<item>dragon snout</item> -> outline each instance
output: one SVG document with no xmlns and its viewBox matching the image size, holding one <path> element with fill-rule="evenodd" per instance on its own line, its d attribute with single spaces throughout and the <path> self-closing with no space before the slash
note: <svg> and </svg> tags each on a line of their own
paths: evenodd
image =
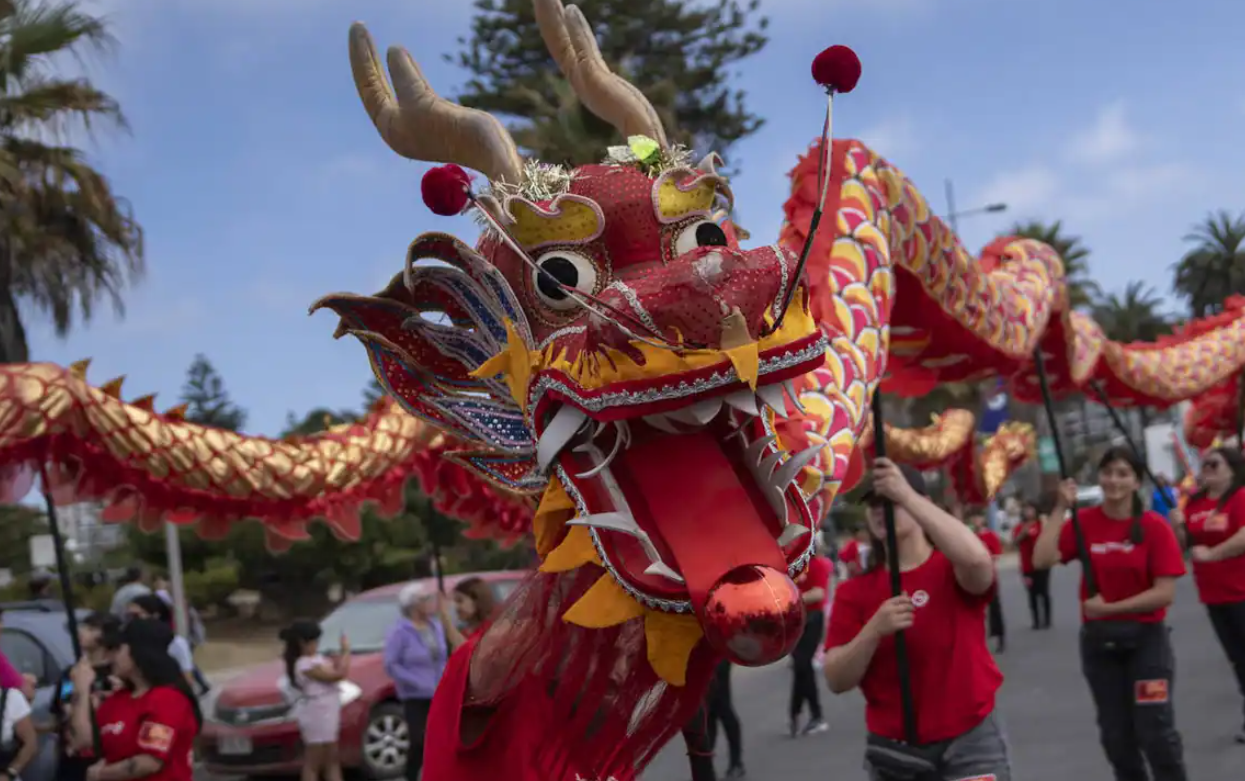
<svg viewBox="0 0 1245 781">
<path fill-rule="evenodd" d="M 794 258 L 785 250 L 775 246 L 743 251 L 726 247 L 701 247 L 688 252 L 666 265 L 649 269 L 628 279 L 616 281 L 602 292 L 601 298 L 616 309 L 632 313 L 647 325 L 669 338 L 713 348 L 721 348 L 723 339 L 723 319 L 738 310 L 747 326 L 750 338 L 755 339 L 762 333 L 766 311 L 772 311 L 785 292 L 795 265 Z"/>
</svg>

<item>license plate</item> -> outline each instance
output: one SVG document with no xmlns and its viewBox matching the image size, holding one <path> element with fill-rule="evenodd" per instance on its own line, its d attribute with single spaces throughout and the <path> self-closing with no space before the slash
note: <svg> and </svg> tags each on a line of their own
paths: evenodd
<svg viewBox="0 0 1245 781">
<path fill-rule="evenodd" d="M 251 754 L 253 750 L 252 742 L 250 738 L 246 736 L 227 736 L 220 739 L 219 746 L 219 750 L 222 755 L 233 756 L 242 756 Z"/>
</svg>

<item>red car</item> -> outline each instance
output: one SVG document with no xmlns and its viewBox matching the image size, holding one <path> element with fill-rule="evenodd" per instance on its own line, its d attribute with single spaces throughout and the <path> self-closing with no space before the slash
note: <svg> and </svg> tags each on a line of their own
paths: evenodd
<svg viewBox="0 0 1245 781">
<path fill-rule="evenodd" d="M 397 595 L 407 583 L 398 583 L 359 594 L 341 605 L 322 621 L 322 651 L 332 653 L 342 633 L 350 638 L 353 655 L 350 679 L 343 683 L 340 747 L 343 770 L 358 771 L 367 779 L 393 779 L 403 776 L 409 744 L 402 709 L 383 664 L 383 648 L 387 632 L 399 618 Z M 286 675 L 282 661 L 278 659 L 250 669 L 225 683 L 207 710 L 199 746 L 208 771 L 213 774 L 253 776 L 298 774 L 303 760 L 299 732 L 280 684 Z M 528 573 L 510 571 L 463 574 L 444 578 L 447 591 L 464 578 L 475 576 L 491 583 L 500 604 Z"/>
</svg>

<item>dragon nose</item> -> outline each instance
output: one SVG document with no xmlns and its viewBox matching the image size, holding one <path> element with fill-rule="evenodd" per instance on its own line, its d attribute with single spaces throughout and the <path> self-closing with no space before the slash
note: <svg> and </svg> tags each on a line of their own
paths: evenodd
<svg viewBox="0 0 1245 781">
<path fill-rule="evenodd" d="M 760 666 L 777 661 L 791 652 L 803 631 L 805 620 L 805 613 L 797 586 L 787 575 L 770 567 L 758 565 L 743 565 L 730 571 L 710 590 L 700 617 L 706 639 L 714 649 L 726 656 L 731 662 L 746 666 Z"/>
</svg>

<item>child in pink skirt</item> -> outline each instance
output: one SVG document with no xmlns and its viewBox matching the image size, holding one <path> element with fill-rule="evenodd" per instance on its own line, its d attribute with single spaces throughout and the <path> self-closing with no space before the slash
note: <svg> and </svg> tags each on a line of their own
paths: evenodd
<svg viewBox="0 0 1245 781">
<path fill-rule="evenodd" d="M 300 781 L 343 781 L 338 749 L 341 709 L 340 682 L 348 677 L 350 665 L 350 651 L 348 639 L 343 635 L 341 639 L 341 653 L 335 660 L 319 653 L 320 627 L 311 621 L 297 621 L 280 634 L 285 646 L 283 654 L 289 686 L 294 699 L 292 711 L 299 726 L 304 748 L 304 760 Z"/>
</svg>

